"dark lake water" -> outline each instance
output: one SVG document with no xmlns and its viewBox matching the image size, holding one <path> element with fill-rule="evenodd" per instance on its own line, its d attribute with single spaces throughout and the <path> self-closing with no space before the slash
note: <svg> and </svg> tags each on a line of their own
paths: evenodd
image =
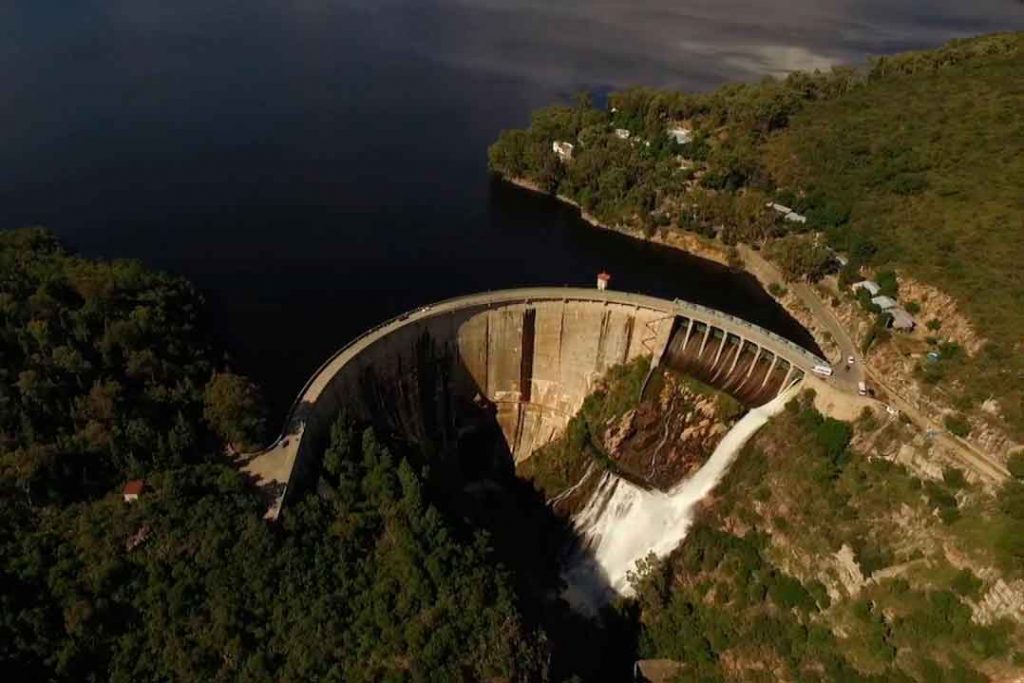
<svg viewBox="0 0 1024 683">
<path fill-rule="evenodd" d="M 1024 27 L 1024 8 L 1014 0 L 761 0 L 594 0 L 377 0 L 272 2 L 268 0 L 97 0 L 72 3 L 4 2 L 0 8 L 0 226 L 46 225 L 86 255 L 133 258 L 189 277 L 204 290 L 236 367 L 259 380 L 279 413 L 322 359 L 362 330 L 398 312 L 437 299 L 484 289 L 543 284 L 591 285 L 598 270 L 610 270 L 617 288 L 697 301 L 738 314 L 804 343 L 808 336 L 751 281 L 700 261 L 589 228 L 557 203 L 491 183 L 486 171 L 486 148 L 501 128 L 525 124 L 530 110 L 584 88 L 600 93 L 636 83 L 703 90 L 726 80 L 861 61 L 868 54 L 931 46 L 952 37 Z"/>
</svg>

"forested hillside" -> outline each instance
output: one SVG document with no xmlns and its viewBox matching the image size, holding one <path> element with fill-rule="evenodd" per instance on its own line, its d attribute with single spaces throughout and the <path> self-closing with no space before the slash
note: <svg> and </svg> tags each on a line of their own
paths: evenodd
<svg viewBox="0 0 1024 683">
<path fill-rule="evenodd" d="M 91 261 L 66 253 L 48 232 L 29 230 L 0 233 L 0 352 L 0 665 L 9 680 L 373 681 L 382 680 L 538 680 L 550 660 L 539 629 L 524 623 L 510 575 L 496 564 L 486 537 L 435 504 L 438 492 L 427 487 L 423 467 L 391 453 L 372 433 L 341 422 L 328 452 L 319 492 L 290 508 L 283 528 L 263 521 L 265 503 L 232 465 L 224 444 L 250 445 L 262 438 L 258 391 L 245 378 L 226 372 L 203 323 L 202 299 L 185 281 L 126 262 Z M 144 477 L 147 486 L 136 503 L 124 503 L 120 491 L 127 478 Z"/>
<path fill-rule="evenodd" d="M 868 412 L 852 425 L 820 415 L 806 392 L 752 439 L 716 491 L 712 501 L 680 547 L 667 561 L 646 569 L 638 583 L 642 655 L 685 662 L 684 680 L 719 681 L 803 680 L 814 681 L 960 681 L 1017 680 L 1024 663 L 1024 634 L 1012 608 L 1002 611 L 990 597 L 1024 572 L 1021 483 L 1011 480 L 996 497 L 965 481 L 961 471 L 948 467 L 939 478 L 922 477 L 894 461 L 909 428 L 898 421 L 884 422 Z"/>
<path fill-rule="evenodd" d="M 490 150 L 491 169 L 569 198 L 605 224 L 645 230 L 689 230 L 729 246 L 741 242 L 759 248 L 790 277 L 816 280 L 838 268 L 832 249 L 848 260 L 838 280 L 843 285 L 890 268 L 952 296 L 981 341 L 945 371 L 943 381 L 958 396 L 958 408 L 988 419 L 997 418 L 1012 434 L 1024 435 L 1024 282 L 1019 265 L 1024 259 L 1024 216 L 1019 193 L 1024 177 L 1024 34 L 1000 34 L 956 41 L 939 49 L 875 59 L 866 69 L 838 68 L 828 72 L 799 73 L 754 84 L 731 84 L 703 94 L 636 89 L 610 95 L 606 108 L 595 108 L 588 99 L 536 111 L 528 129 L 504 131 Z M 552 151 L 553 140 L 573 143 L 572 159 L 560 161 Z M 946 339 L 941 320 L 927 321 L 933 346 Z M 807 222 L 786 218 L 766 204 L 776 202 L 796 210 Z M 673 128 L 688 131 L 689 139 L 681 144 L 667 134 Z M 984 412 L 979 407 L 990 398 L 998 403 Z"/>
</svg>

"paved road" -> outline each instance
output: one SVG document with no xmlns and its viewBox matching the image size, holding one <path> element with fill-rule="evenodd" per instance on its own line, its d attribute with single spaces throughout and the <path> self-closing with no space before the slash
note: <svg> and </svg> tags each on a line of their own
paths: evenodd
<svg viewBox="0 0 1024 683">
<path fill-rule="evenodd" d="M 814 289 L 808 283 L 795 283 L 789 287 L 800 299 L 812 314 L 828 331 L 839 348 L 840 357 L 836 359 L 834 381 L 845 390 L 857 392 L 858 383 L 864 380 L 864 361 L 855 343 L 836 317 L 829 306 L 823 302 Z M 855 361 L 847 370 L 848 360 L 851 356 Z"/>
<path fill-rule="evenodd" d="M 760 276 L 764 280 L 785 286 L 796 295 L 813 316 L 829 333 L 839 349 L 839 357 L 831 359 L 835 373 L 831 381 L 836 387 L 856 394 L 859 382 L 865 379 L 862 358 L 857 346 L 830 308 L 821 298 L 810 284 L 804 283 L 787 283 L 778 269 L 755 251 L 745 246 L 740 246 L 739 252 L 747 268 Z M 852 357 L 856 360 L 847 370 L 847 360 Z"/>
<path fill-rule="evenodd" d="M 965 465 L 985 479 L 997 483 L 1006 479 L 1010 474 L 997 459 L 965 440 L 954 436 L 913 404 L 891 388 L 883 379 L 866 364 L 851 336 L 836 317 L 830 306 L 824 302 L 812 286 L 806 283 L 789 283 L 788 286 L 807 308 L 817 321 L 829 332 L 839 348 L 840 354 L 835 367 L 836 371 L 830 383 L 844 391 L 857 392 L 857 383 L 870 377 L 872 386 L 883 389 L 890 404 L 904 414 L 934 441 L 958 455 Z M 740 255 L 758 271 L 781 283 L 783 279 L 778 270 L 754 251 L 744 248 Z M 845 360 L 852 356 L 856 361 L 847 372 Z"/>
</svg>

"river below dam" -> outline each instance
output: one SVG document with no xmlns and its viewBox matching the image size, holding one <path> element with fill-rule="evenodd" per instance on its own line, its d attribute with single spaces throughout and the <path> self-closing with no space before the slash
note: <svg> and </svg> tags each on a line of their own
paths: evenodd
<svg viewBox="0 0 1024 683">
<path fill-rule="evenodd" d="M 391 316 L 435 300 L 477 291 L 528 285 L 591 285 L 600 269 L 612 272 L 612 288 L 693 300 L 734 313 L 807 345 L 811 339 L 751 279 L 707 263 L 592 229 L 556 202 L 492 183 L 486 168 L 486 149 L 502 128 L 526 125 L 531 110 L 587 88 L 599 99 L 612 90 L 639 84 L 692 89 L 865 59 L 866 55 L 930 46 L 955 36 L 1024 26 L 1017 2 L 985 0 L 967 4 L 950 0 L 799 0 L 716 3 L 683 1 L 529 3 L 516 0 L 335 0 L 299 3 L 184 0 L 172 3 L 89 0 L 77 3 L 7 2 L 0 9 L 5 38 L 0 54 L 4 98 L 0 113 L 0 227 L 47 225 L 72 247 L 91 256 L 128 257 L 187 276 L 206 293 L 215 327 L 238 369 L 260 381 L 278 419 L 316 365 L 354 336 Z"/>
</svg>

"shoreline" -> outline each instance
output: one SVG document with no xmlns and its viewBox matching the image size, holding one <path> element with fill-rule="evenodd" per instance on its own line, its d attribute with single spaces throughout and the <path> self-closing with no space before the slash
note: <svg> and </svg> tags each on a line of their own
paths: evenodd
<svg viewBox="0 0 1024 683">
<path fill-rule="evenodd" d="M 578 210 L 581 218 L 592 227 L 624 235 L 639 240 L 671 248 L 730 268 L 734 268 L 754 278 L 768 296 L 778 303 L 790 316 L 806 329 L 828 361 L 835 363 L 842 361 L 843 355 L 827 330 L 822 330 L 800 301 L 791 291 L 790 283 L 786 283 L 780 272 L 757 252 L 746 245 L 737 245 L 738 259 L 729 259 L 727 245 L 710 243 L 707 239 L 686 230 L 657 230 L 649 236 L 638 230 L 607 225 L 584 210 L 580 204 L 565 195 L 547 192 L 535 183 L 525 178 L 513 177 L 498 173 L 498 177 L 504 182 L 520 189 L 553 198 Z M 782 288 L 780 295 L 771 292 L 772 284 Z"/>
<path fill-rule="evenodd" d="M 726 266 L 732 267 L 727 256 L 727 247 L 707 243 L 705 239 L 686 231 L 671 232 L 664 236 L 659 230 L 648 236 L 637 230 L 620 226 L 611 226 L 602 222 L 596 217 L 588 212 L 576 201 L 563 194 L 551 194 L 528 179 L 508 176 L 499 173 L 498 177 L 504 182 L 521 189 L 555 199 L 578 210 L 581 219 L 596 228 L 628 236 L 632 238 L 681 250 L 698 257 Z M 766 285 L 756 273 L 744 267 L 744 271 L 752 275 L 765 287 Z"/>
</svg>

